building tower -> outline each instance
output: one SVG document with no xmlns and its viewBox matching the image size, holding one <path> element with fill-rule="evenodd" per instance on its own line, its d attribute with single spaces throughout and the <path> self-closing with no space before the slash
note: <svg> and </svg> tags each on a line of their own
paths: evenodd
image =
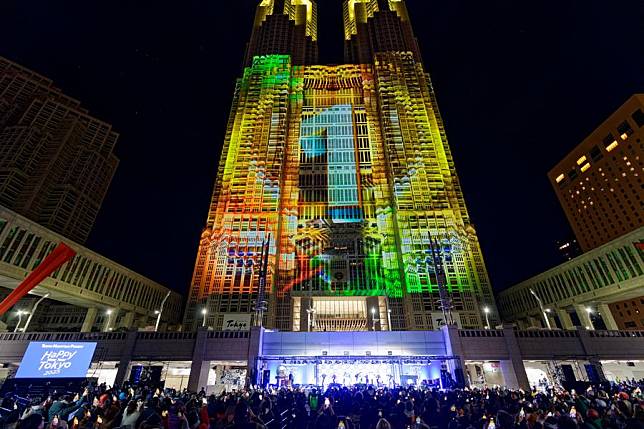
<svg viewBox="0 0 644 429">
<path fill-rule="evenodd" d="M 202 235 L 184 320 L 186 330 L 203 324 L 201 314 L 206 312 L 205 324 L 220 330 L 225 316 L 237 313 L 252 314 L 259 290 L 263 243 L 269 242 L 264 326 L 284 330 L 380 330 L 435 329 L 447 320 L 468 328 L 484 327 L 486 316 L 493 325 L 498 319 L 487 274 L 475 230 L 471 225 L 429 77 L 424 69 L 404 2 L 393 0 L 344 0 L 344 16 L 346 64 L 333 66 L 316 64 L 316 3 L 311 0 L 264 1 L 259 5 L 242 78 L 238 80 L 206 228 Z"/>
<path fill-rule="evenodd" d="M 641 199 L 642 191 L 641 178 L 643 162 L 642 157 L 644 146 L 641 141 L 644 131 L 644 94 L 634 94 L 627 100 L 587 137 L 558 163 L 548 174 L 549 179 L 580 246 L 583 252 L 587 252 L 644 226 L 644 213 Z"/>
<path fill-rule="evenodd" d="M 10 61 L 0 57 L 0 204 L 38 223 L 79 243 L 84 243 L 90 232 L 119 162 L 113 151 L 119 135 L 112 130 L 112 126 L 89 115 L 87 110 L 81 107 L 80 102 L 65 95 L 49 79 Z"/>
</svg>

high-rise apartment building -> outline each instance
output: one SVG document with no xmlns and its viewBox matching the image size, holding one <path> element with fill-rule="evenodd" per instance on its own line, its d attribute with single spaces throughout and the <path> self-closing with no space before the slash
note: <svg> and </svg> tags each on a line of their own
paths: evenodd
<svg viewBox="0 0 644 429">
<path fill-rule="evenodd" d="M 263 325 L 281 330 L 307 331 L 435 329 L 447 319 L 467 328 L 484 327 L 486 313 L 493 325 L 498 319 L 490 284 L 477 236 L 467 211 L 431 83 L 421 61 L 420 53 L 403 0 L 346 0 L 343 4 L 346 64 L 330 66 L 317 64 L 317 3 L 313 0 L 263 0 L 258 7 L 242 77 L 238 80 L 206 227 L 201 238 L 184 321 L 187 330 L 204 324 L 221 330 L 224 317 L 251 313 L 265 293 L 268 308 Z M 265 288 L 260 288 L 263 243 L 269 243 Z"/>
<path fill-rule="evenodd" d="M 112 152 L 118 136 L 110 125 L 96 119 L 80 106 L 80 102 L 65 95 L 48 79 L 32 71 L 0 57 L 0 204 L 34 221 L 79 243 L 83 243 L 89 234 L 119 161 Z"/>
<path fill-rule="evenodd" d="M 588 251 L 637 229 L 644 225 L 644 210 L 642 177 L 644 173 L 644 144 L 642 140 L 644 128 L 644 94 L 636 94 L 631 97 L 547 174 L 549 178 L 571 226 L 583 251 Z"/>
</svg>

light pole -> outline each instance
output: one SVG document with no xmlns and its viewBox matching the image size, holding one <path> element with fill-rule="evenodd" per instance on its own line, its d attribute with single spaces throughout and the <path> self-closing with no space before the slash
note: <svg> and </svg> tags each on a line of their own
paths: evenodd
<svg viewBox="0 0 644 429">
<path fill-rule="evenodd" d="M 376 329 L 376 321 L 380 319 L 376 319 L 376 308 L 374 307 L 371 308 L 372 320 L 372 330 L 375 331 Z"/>
<path fill-rule="evenodd" d="M 594 329 L 593 321 L 592 320 L 591 316 L 593 313 L 593 309 L 589 307 L 586 307 L 585 310 L 586 310 L 589 324 L 589 325 L 585 328 L 589 330 Z"/>
<path fill-rule="evenodd" d="M 107 322 L 106 322 L 104 331 L 107 332 L 108 332 L 112 329 L 111 326 L 111 321 L 112 309 L 108 309 L 107 311 L 106 309 L 106 314 L 108 317 Z"/>
<path fill-rule="evenodd" d="M 533 296 L 534 296 L 537 301 L 541 311 L 546 326 L 548 330 L 552 329 L 550 323 L 550 322 L 547 316 L 547 313 L 543 305 L 542 301 L 532 288 L 528 289 Z"/>
<path fill-rule="evenodd" d="M 20 324 L 21 326 L 22 316 L 23 314 L 27 314 L 27 312 L 22 310 L 18 310 L 17 312 L 18 318 L 18 322 L 13 332 L 18 332 L 19 330 Z"/>
<path fill-rule="evenodd" d="M 387 320 L 390 332 L 391 331 L 393 330 L 391 323 L 391 309 L 387 309 Z"/>
<path fill-rule="evenodd" d="M 489 321 L 489 317 L 490 309 L 487 305 L 483 310 L 485 315 L 486 323 L 486 329 L 490 330 L 491 328 Z"/>
<path fill-rule="evenodd" d="M 23 332 L 26 332 L 32 318 L 35 313 L 37 308 L 40 303 L 50 295 L 51 294 L 47 293 L 39 299 L 34 305 L 28 317 L 24 327 L 22 329 Z"/>
<path fill-rule="evenodd" d="M 205 327 L 206 325 L 206 321 L 207 309 L 205 308 L 204 307 L 201 311 L 202 317 L 203 315 L 202 327 Z"/>
<path fill-rule="evenodd" d="M 308 331 L 311 332 L 314 330 L 315 320 L 315 313 L 316 311 L 312 304 L 309 304 L 309 308 L 306 310 L 307 314 L 308 324 Z"/>
<path fill-rule="evenodd" d="M 155 310 L 155 315 L 156 313 L 157 317 L 155 325 L 155 332 L 159 331 L 158 330 L 158 327 L 160 322 L 164 306 L 165 303 L 171 293 L 169 290 L 168 292 L 162 301 L 160 305 L 160 309 L 159 310 Z"/>
</svg>

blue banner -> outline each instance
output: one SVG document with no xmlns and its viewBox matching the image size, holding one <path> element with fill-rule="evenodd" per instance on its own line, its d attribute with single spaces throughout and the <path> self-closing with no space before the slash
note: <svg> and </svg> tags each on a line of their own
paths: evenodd
<svg viewBox="0 0 644 429">
<path fill-rule="evenodd" d="M 85 378 L 93 356 L 96 346 L 96 342 L 30 342 L 16 374 L 16 378 Z"/>
</svg>

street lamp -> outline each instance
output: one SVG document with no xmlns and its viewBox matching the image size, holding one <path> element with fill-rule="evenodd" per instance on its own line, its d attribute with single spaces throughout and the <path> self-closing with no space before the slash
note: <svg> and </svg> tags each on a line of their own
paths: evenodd
<svg viewBox="0 0 644 429">
<path fill-rule="evenodd" d="M 487 305 L 483 310 L 485 315 L 486 323 L 486 329 L 490 330 L 491 328 L 489 321 L 489 317 L 490 309 Z"/>
<path fill-rule="evenodd" d="M 374 307 L 371 308 L 372 320 L 372 330 L 375 331 L 376 329 L 376 308 Z"/>
<path fill-rule="evenodd" d="M 32 318 L 35 313 L 37 308 L 40 303 L 50 295 L 51 294 L 47 293 L 39 299 L 34 305 L 25 324 L 25 325 L 22 329 L 23 332 L 26 332 Z"/>
<path fill-rule="evenodd" d="M 591 316 L 594 312 L 592 308 L 590 307 L 586 307 L 585 310 L 587 313 L 588 317 L 588 321 L 589 325 L 585 327 L 587 328 L 586 329 L 590 330 L 594 328 L 593 323 Z"/>
<path fill-rule="evenodd" d="M 23 314 L 27 314 L 27 312 L 22 310 L 18 310 L 17 312 L 18 318 L 18 322 L 13 332 L 18 332 L 19 330 L 20 324 L 21 326 L 22 316 Z"/>
<path fill-rule="evenodd" d="M 111 330 L 111 317 L 112 313 L 113 313 L 111 309 L 107 309 L 109 310 L 106 310 L 106 314 L 108 317 L 105 327 L 105 330 L 103 331 L 107 332 Z"/>
<path fill-rule="evenodd" d="M 311 299 L 309 306 L 309 308 L 305 311 L 307 312 L 308 330 L 310 332 L 314 330 L 315 320 L 315 315 L 316 311 L 314 307 L 312 305 L 312 301 Z"/>
<path fill-rule="evenodd" d="M 539 297 L 534 290 L 530 288 L 529 291 L 534 297 L 538 303 L 539 306 L 546 326 L 548 330 L 552 329 L 550 322 L 548 318 L 547 313 L 544 308 L 542 300 Z"/>
<path fill-rule="evenodd" d="M 165 303 L 171 293 L 169 290 L 168 292 L 162 301 L 160 305 L 160 309 L 159 310 L 155 310 L 154 312 L 157 316 L 156 322 L 155 325 L 155 332 L 157 332 L 164 306 Z"/>
<path fill-rule="evenodd" d="M 206 325 L 206 321 L 207 309 L 205 308 L 204 307 L 201 311 L 201 313 L 203 317 L 202 327 L 205 327 Z"/>
<path fill-rule="evenodd" d="M 393 330 L 393 328 L 391 324 L 391 314 L 392 310 L 391 309 L 387 309 L 387 320 L 390 332 L 391 331 Z"/>
</svg>

